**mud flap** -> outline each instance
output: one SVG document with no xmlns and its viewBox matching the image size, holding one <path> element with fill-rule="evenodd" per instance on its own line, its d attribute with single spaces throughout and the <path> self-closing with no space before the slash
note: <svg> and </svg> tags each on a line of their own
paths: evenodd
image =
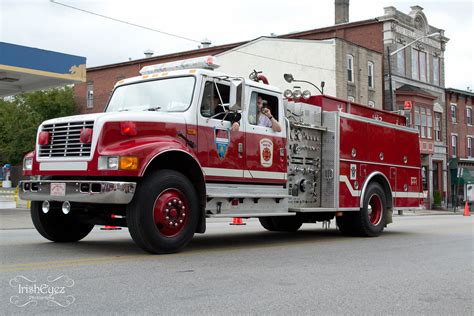
<svg viewBox="0 0 474 316">
<path fill-rule="evenodd" d="M 206 229 L 206 222 L 205 209 L 206 208 L 202 207 L 201 215 L 198 221 L 198 223 L 196 227 L 196 233 L 205 233 Z"/>
<path fill-rule="evenodd" d="M 393 221 L 393 208 L 387 208 L 386 213 L 386 222 L 385 224 L 387 225 L 392 223 Z"/>
</svg>

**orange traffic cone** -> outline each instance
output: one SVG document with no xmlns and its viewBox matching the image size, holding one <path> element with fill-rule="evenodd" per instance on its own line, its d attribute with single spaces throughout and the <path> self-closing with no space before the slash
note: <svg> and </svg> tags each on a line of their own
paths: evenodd
<svg viewBox="0 0 474 316">
<path fill-rule="evenodd" d="M 232 225 L 246 225 L 246 223 L 243 223 L 242 218 L 236 217 L 235 217 L 231 220 L 233 221 L 229 224 Z"/>
<path fill-rule="evenodd" d="M 470 216 L 470 212 L 467 200 L 465 203 L 464 213 L 463 216 Z"/>
<path fill-rule="evenodd" d="M 104 230 L 120 230 L 123 228 L 116 226 L 107 225 L 101 228 L 99 229 Z"/>
</svg>

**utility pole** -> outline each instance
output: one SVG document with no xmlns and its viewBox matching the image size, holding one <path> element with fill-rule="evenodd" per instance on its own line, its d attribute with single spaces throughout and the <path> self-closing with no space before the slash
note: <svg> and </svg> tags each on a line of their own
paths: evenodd
<svg viewBox="0 0 474 316">
<path fill-rule="evenodd" d="M 389 93 L 390 107 L 389 111 L 393 111 L 394 110 L 393 97 L 392 83 L 391 66 L 391 55 L 389 46 L 387 46 L 387 50 L 388 66 L 388 71 L 389 89 Z"/>
</svg>

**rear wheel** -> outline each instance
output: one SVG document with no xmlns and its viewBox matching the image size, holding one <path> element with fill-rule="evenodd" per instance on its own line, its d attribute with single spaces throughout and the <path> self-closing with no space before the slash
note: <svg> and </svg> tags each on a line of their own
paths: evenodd
<svg viewBox="0 0 474 316">
<path fill-rule="evenodd" d="M 296 216 L 282 216 L 280 217 L 265 217 L 259 218 L 261 225 L 266 229 L 270 231 L 289 232 L 296 232 L 302 225 L 302 221 Z"/>
<path fill-rule="evenodd" d="M 387 214 L 387 205 L 385 193 L 383 189 L 378 183 L 373 182 L 368 185 L 364 198 L 363 207 L 360 212 L 355 213 L 354 227 L 357 234 L 363 236 L 372 237 L 379 236 L 382 232 L 386 224 L 385 225 Z"/>
<path fill-rule="evenodd" d="M 151 253 L 171 253 L 176 252 L 183 248 L 192 238 L 196 229 L 199 213 L 199 206 L 197 194 L 190 181 L 182 174 L 173 170 L 159 170 L 147 176 L 139 185 L 132 202 L 127 208 L 127 222 L 131 236 L 138 246 Z"/>
<path fill-rule="evenodd" d="M 42 201 L 31 201 L 31 215 L 33 223 L 37 231 L 44 237 L 49 240 L 56 242 L 75 242 L 80 240 L 87 236 L 92 230 L 95 225 L 81 222 L 72 214 L 63 214 L 59 208 L 60 207 L 52 208 L 46 213 L 43 212 L 42 207 Z"/>
</svg>

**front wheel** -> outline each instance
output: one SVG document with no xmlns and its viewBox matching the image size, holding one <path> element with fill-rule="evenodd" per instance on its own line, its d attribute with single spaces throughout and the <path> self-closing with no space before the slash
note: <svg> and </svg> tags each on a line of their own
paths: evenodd
<svg viewBox="0 0 474 316">
<path fill-rule="evenodd" d="M 196 229 L 199 213 L 199 204 L 197 194 L 191 182 L 182 174 L 173 170 L 160 170 L 150 174 L 139 184 L 132 203 L 127 208 L 127 222 L 131 236 L 137 245 L 146 251 L 154 254 L 176 252 L 183 248 L 192 238 Z"/>
<path fill-rule="evenodd" d="M 37 231 L 44 237 L 49 240 L 56 242 L 75 242 L 80 240 L 87 236 L 92 230 L 94 226 L 93 224 L 84 223 L 80 221 L 72 214 L 63 214 L 59 208 L 51 208 L 46 214 L 42 209 L 42 201 L 31 201 L 31 215 L 32 221 Z"/>
</svg>

